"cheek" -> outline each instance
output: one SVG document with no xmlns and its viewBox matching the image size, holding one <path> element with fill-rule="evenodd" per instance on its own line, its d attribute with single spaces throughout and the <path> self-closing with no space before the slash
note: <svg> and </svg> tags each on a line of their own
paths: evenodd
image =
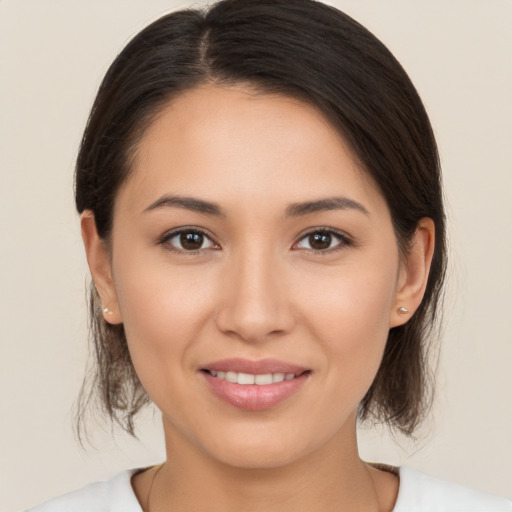
<svg viewBox="0 0 512 512">
<path fill-rule="evenodd" d="M 389 331 L 389 317 L 394 301 L 396 287 L 397 265 L 380 260 L 379 264 L 349 266 L 336 272 L 330 273 L 329 278 L 321 279 L 305 284 L 310 293 L 303 295 L 304 312 L 302 316 L 308 319 L 307 326 L 313 337 L 322 345 L 325 365 L 331 370 L 327 372 L 327 386 L 336 395 L 335 390 L 342 388 L 344 397 L 351 396 L 350 404 L 354 407 L 360 401 L 373 381 L 381 361 Z"/>
<path fill-rule="evenodd" d="M 372 339 L 372 333 L 388 331 L 390 312 L 395 299 L 398 267 L 390 258 L 385 260 L 379 258 L 366 261 L 348 262 L 346 265 L 313 273 L 302 272 L 301 286 L 296 289 L 294 294 L 306 306 L 302 315 L 311 320 L 311 324 L 321 330 L 325 335 L 330 333 L 341 341 L 364 338 Z"/>
<path fill-rule="evenodd" d="M 152 390 L 157 393 L 163 382 L 175 381 L 181 377 L 175 368 L 191 366 L 187 361 L 190 347 L 211 315 L 211 297 L 212 279 L 205 279 L 204 275 L 198 276 L 191 267 L 176 268 L 167 263 L 165 256 L 157 261 L 141 260 L 136 251 L 132 250 L 129 257 L 123 257 L 114 262 L 115 273 L 114 278 L 119 306 L 133 363 L 140 380 L 153 398 L 158 401 L 153 395 Z"/>
</svg>

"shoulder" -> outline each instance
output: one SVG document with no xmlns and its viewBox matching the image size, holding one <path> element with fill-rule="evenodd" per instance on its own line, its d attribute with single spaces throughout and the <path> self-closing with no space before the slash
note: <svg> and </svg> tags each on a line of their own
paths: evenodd
<svg viewBox="0 0 512 512">
<path fill-rule="evenodd" d="M 429 476 L 407 466 L 399 468 L 400 482 L 400 487 L 396 504 L 392 512 L 512 512 L 512 500 L 478 491 L 458 484 L 448 482 Z"/>
<path fill-rule="evenodd" d="M 42 504 L 25 511 L 27 512 L 143 512 L 131 486 L 131 476 L 138 470 L 128 470 L 120 473 L 108 480 L 95 482 L 84 487 L 50 500 Z"/>
</svg>

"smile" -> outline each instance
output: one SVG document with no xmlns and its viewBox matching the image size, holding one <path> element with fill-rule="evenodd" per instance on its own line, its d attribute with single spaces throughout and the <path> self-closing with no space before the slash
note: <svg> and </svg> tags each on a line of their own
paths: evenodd
<svg viewBox="0 0 512 512">
<path fill-rule="evenodd" d="M 293 373 L 282 373 L 278 372 L 276 373 L 254 374 L 230 371 L 215 371 L 211 370 L 207 372 L 214 377 L 231 383 L 235 383 L 243 385 L 268 385 L 281 382 L 285 380 L 291 380 L 297 376 Z"/>
<path fill-rule="evenodd" d="M 250 411 L 262 411 L 267 410 L 287 401 L 299 392 L 312 375 L 312 371 L 304 367 L 273 359 L 268 359 L 253 361 L 238 358 L 213 362 L 206 365 L 200 371 L 207 386 L 214 396 L 224 402 L 239 409 Z"/>
</svg>

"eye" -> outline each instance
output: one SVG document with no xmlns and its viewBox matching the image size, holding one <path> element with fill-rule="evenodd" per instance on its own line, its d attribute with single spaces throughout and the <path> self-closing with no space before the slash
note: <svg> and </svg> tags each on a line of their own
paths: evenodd
<svg viewBox="0 0 512 512">
<path fill-rule="evenodd" d="M 297 248 L 302 249 L 311 250 L 317 252 L 326 252 L 343 248 L 351 244 L 350 240 L 345 235 L 326 229 L 319 229 L 308 233 L 303 237 L 302 237 L 296 245 Z"/>
<path fill-rule="evenodd" d="M 214 243 L 210 237 L 200 230 L 189 228 L 176 230 L 164 236 L 160 243 L 167 246 L 172 250 L 184 252 L 195 252 L 203 250 L 218 248 L 218 246 Z"/>
</svg>

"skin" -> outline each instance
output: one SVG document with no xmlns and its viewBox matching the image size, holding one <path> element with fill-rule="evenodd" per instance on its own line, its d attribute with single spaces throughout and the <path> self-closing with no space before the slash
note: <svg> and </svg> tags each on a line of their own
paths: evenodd
<svg viewBox="0 0 512 512">
<path fill-rule="evenodd" d="M 387 204 L 376 186 L 358 165 L 344 141 L 316 108 L 281 95 L 265 95 L 244 86 L 223 88 L 207 85 L 187 92 L 167 105 L 146 132 L 139 145 L 131 175 L 122 186 L 115 201 L 112 239 L 107 246 L 97 236 L 92 212 L 82 214 L 82 232 L 91 271 L 104 305 L 112 312 L 104 317 L 109 323 L 124 323 L 132 360 L 143 386 L 162 413 L 168 461 L 158 473 L 151 495 L 151 512 L 160 510 L 259 511 L 392 510 L 398 491 L 398 478 L 372 468 L 359 459 L 356 434 L 356 409 L 378 371 L 389 328 L 406 322 L 422 300 L 433 250 L 434 226 L 430 219 L 421 219 L 409 254 L 400 257 Z M 275 358 L 307 367 L 311 374 L 298 392 L 268 411 L 245 411 L 214 397 L 199 370 L 208 362 L 232 357 L 251 359 Z M 334 197 L 347 198 L 363 207 L 330 209 L 291 216 L 286 214 L 290 205 Z M 165 195 L 193 197 L 220 206 L 223 216 L 171 205 L 147 209 Z M 186 252 L 176 237 L 164 236 L 176 228 L 195 226 L 209 235 L 199 250 Z M 133 478 L 133 487 L 145 511 L 147 494 L 156 471 L 155 467 Z M 331 235 L 330 246 L 314 252 L 307 234 L 327 228 L 343 236 Z M 410 309 L 407 315 L 397 312 L 400 305 Z"/>
</svg>

